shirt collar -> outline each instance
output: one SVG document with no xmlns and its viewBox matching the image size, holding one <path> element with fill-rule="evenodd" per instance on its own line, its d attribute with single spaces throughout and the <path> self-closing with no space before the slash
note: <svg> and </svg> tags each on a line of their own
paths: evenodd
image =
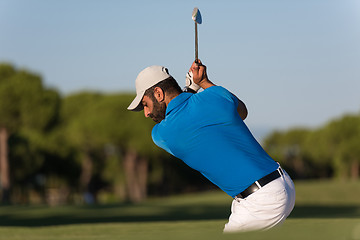
<svg viewBox="0 0 360 240">
<path fill-rule="evenodd" d="M 189 93 L 183 92 L 170 101 L 167 107 L 166 111 L 166 115 L 167 115 L 173 110 L 183 103 L 193 95 L 193 93 Z"/>
</svg>

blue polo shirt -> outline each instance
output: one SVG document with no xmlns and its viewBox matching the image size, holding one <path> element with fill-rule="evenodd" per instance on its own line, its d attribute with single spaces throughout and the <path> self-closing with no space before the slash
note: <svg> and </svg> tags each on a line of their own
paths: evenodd
<svg viewBox="0 0 360 240">
<path fill-rule="evenodd" d="M 167 107 L 165 119 L 159 123 L 155 125 L 152 131 L 152 137 L 155 144 L 164 149 L 171 154 L 185 162 L 190 167 L 200 172 L 208 179 L 229 195 L 233 197 L 240 193 L 257 180 L 277 169 L 278 165 L 263 149 L 253 136 L 237 112 L 238 103 L 238 99 L 225 88 L 218 86 L 212 86 L 197 94 L 187 93 L 182 93 L 170 101 Z"/>
</svg>

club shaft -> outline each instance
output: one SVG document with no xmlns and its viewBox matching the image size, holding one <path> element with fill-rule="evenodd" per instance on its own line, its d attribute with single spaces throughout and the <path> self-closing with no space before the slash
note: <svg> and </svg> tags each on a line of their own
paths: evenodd
<svg viewBox="0 0 360 240">
<path fill-rule="evenodd" d="M 195 21 L 195 60 L 197 63 L 198 59 L 198 33 L 197 28 L 197 24 Z"/>
</svg>

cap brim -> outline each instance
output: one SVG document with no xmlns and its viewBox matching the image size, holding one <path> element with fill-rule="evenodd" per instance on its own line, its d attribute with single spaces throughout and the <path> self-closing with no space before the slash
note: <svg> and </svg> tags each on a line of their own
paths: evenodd
<svg viewBox="0 0 360 240">
<path fill-rule="evenodd" d="M 141 103 L 142 99 L 144 95 L 144 93 L 140 93 L 142 94 L 137 94 L 135 98 L 131 103 L 127 109 L 131 111 L 139 111 L 143 110 L 143 105 Z"/>
</svg>

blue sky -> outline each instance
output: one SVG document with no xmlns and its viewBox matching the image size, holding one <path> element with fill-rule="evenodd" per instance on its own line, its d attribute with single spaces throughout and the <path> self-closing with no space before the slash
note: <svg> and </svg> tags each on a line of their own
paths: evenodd
<svg viewBox="0 0 360 240">
<path fill-rule="evenodd" d="M 226 87 L 246 103 L 250 113 L 246 121 L 250 128 L 261 129 L 285 129 L 297 126 L 316 127 L 346 113 L 359 113 L 360 106 L 360 0 L 264 0 L 220 1 L 180 1 L 60 0 L 0 0 L 0 61 L 9 62 L 20 68 L 25 68 L 41 74 L 47 86 L 56 88 L 65 95 L 86 89 L 110 92 L 135 92 L 134 80 L 142 69 L 150 65 L 163 65 L 169 68 L 171 74 L 184 86 L 185 75 L 194 58 L 194 24 L 191 18 L 193 7 L 199 7 L 204 22 L 199 27 L 199 57 L 208 67 L 209 78 L 215 83 Z"/>
</svg>

